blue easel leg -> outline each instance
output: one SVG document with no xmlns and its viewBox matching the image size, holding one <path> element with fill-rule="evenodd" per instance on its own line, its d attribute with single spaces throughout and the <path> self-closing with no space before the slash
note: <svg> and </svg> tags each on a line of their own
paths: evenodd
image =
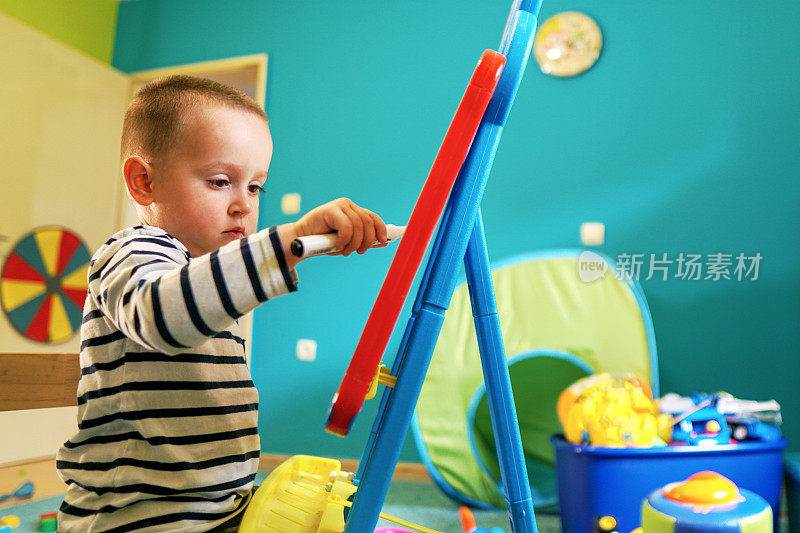
<svg viewBox="0 0 800 533">
<path fill-rule="evenodd" d="M 537 533 L 531 494 L 519 429 L 492 281 L 482 219 L 479 211 L 468 245 L 465 257 L 466 272 L 491 419 L 509 516 L 514 533 Z"/>
<path fill-rule="evenodd" d="M 377 522 L 410 422 L 444 317 L 444 309 L 439 309 L 423 304 L 416 319 L 408 339 L 407 347 L 394 389 L 387 393 L 385 409 L 380 413 L 381 421 L 372 441 L 372 447 L 367 454 L 368 458 L 361 467 L 361 478 L 345 530 L 352 533 L 373 531 Z"/>
<path fill-rule="evenodd" d="M 422 305 L 422 296 L 425 292 L 429 280 L 433 262 L 429 259 L 426 264 L 425 270 L 416 294 L 410 317 L 406 325 L 399 348 L 393 362 L 391 374 L 397 376 L 403 363 L 403 359 L 407 349 L 409 337 L 412 330 L 415 318 Z M 382 394 L 380 404 L 363 452 L 354 480 L 356 486 L 360 483 L 365 465 L 370 461 L 374 444 L 374 440 L 382 423 L 386 405 L 393 390 L 387 387 Z M 451 211 L 451 203 L 448 202 L 443 213 L 439 231 L 437 231 L 429 257 L 436 257 L 443 234 L 441 228 L 445 227 Z"/>
</svg>

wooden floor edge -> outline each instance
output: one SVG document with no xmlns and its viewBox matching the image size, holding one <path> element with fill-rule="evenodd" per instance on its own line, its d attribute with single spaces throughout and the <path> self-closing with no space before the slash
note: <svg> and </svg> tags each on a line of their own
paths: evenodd
<svg viewBox="0 0 800 533">
<path fill-rule="evenodd" d="M 0 463 L 0 470 L 8 468 L 23 468 L 28 465 L 42 463 L 51 462 L 55 462 L 55 455 L 45 455 L 36 457 L 28 458 L 21 460 L 12 461 L 10 462 Z"/>
<path fill-rule="evenodd" d="M 398 481 L 431 482 L 431 478 L 423 464 L 419 463 L 397 463 L 392 479 Z M 290 455 L 272 454 L 262 454 L 259 463 L 259 471 L 270 471 L 291 457 Z M 342 471 L 355 472 L 358 467 L 358 461 L 353 459 L 341 459 Z"/>
<path fill-rule="evenodd" d="M 66 491 L 66 486 L 60 479 L 57 474 L 55 462 L 55 456 L 45 456 L 0 464 L 0 494 L 13 492 L 22 482 L 31 481 L 35 486 L 34 499 L 40 499 L 62 494 Z M 397 481 L 431 482 L 431 478 L 423 465 L 419 463 L 398 463 L 395 469 L 392 480 Z M 289 455 L 272 454 L 261 454 L 259 462 L 259 471 L 270 471 L 292 456 Z M 353 459 L 342 459 L 342 471 L 355 472 L 358 466 L 358 461 Z M 0 504 L 0 509 L 20 502 L 11 500 Z"/>
</svg>

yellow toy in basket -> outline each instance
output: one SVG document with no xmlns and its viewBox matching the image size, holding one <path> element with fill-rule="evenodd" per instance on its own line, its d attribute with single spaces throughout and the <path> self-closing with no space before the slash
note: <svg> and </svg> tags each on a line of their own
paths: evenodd
<svg viewBox="0 0 800 533">
<path fill-rule="evenodd" d="M 571 443 L 616 447 L 648 447 L 660 444 L 669 437 L 671 430 L 671 416 L 660 414 L 653 400 L 650 388 L 646 382 L 637 376 L 615 377 L 605 372 L 586 377 L 574 383 L 562 392 L 557 403 L 557 414 L 564 430 L 565 438 Z"/>
</svg>

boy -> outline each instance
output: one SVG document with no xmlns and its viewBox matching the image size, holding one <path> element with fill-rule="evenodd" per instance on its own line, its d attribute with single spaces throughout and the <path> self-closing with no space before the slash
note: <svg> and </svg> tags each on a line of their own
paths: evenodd
<svg viewBox="0 0 800 533">
<path fill-rule="evenodd" d="M 246 95 L 212 81 L 177 75 L 153 82 L 140 91 L 125 115 L 121 151 L 123 177 L 142 224 L 115 234 L 94 254 L 88 274 L 89 287 L 81 330 L 81 378 L 78 389 L 78 433 L 60 448 L 56 465 L 68 489 L 58 517 L 60 531 L 235 531 L 250 497 L 260 452 L 257 424 L 258 397 L 244 359 L 244 344 L 236 319 L 266 300 L 296 290 L 295 257 L 288 252 L 291 241 L 298 236 L 338 231 L 337 247 L 343 255 L 365 252 L 375 240 L 387 243 L 386 227 L 377 215 L 341 198 L 312 210 L 298 221 L 256 232 L 258 201 L 272 155 L 272 144 L 265 112 Z"/>
</svg>

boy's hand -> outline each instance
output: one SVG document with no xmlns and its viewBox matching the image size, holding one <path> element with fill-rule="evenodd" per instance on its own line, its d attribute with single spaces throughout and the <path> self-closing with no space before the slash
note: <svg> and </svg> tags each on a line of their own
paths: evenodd
<svg viewBox="0 0 800 533">
<path fill-rule="evenodd" d="M 383 245 L 387 244 L 387 232 L 385 224 L 379 216 L 372 212 L 360 207 L 347 198 L 340 198 L 322 205 L 310 211 L 295 223 L 279 226 L 278 230 L 289 266 L 292 267 L 301 260 L 290 253 L 290 244 L 296 237 L 334 232 L 338 233 L 336 244 L 338 251 L 335 255 L 341 254 L 346 256 L 355 251 L 361 255 L 377 241 Z"/>
</svg>

